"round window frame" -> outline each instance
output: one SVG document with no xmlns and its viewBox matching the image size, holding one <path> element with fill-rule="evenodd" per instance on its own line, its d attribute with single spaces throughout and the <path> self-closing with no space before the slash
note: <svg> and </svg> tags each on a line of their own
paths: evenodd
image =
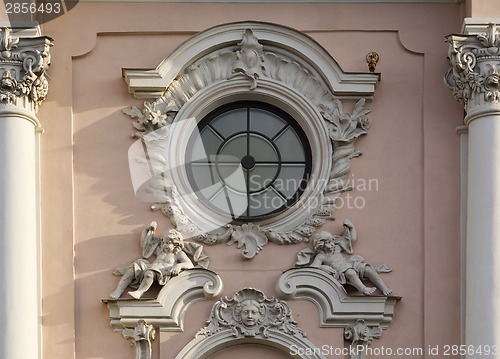
<svg viewBox="0 0 500 359">
<path fill-rule="evenodd" d="M 166 151 L 171 179 L 176 186 L 179 195 L 177 199 L 185 215 L 202 230 L 208 231 L 225 226 L 230 223 L 241 224 L 241 221 L 235 221 L 212 210 L 200 203 L 190 183 L 185 164 L 185 156 L 191 134 L 203 118 L 216 109 L 230 103 L 241 101 L 255 101 L 267 103 L 281 109 L 293 117 L 304 132 L 310 145 L 312 162 L 309 181 L 300 198 L 294 205 L 284 211 L 272 216 L 250 221 L 259 225 L 264 230 L 283 232 L 291 230 L 304 223 L 307 218 L 314 214 L 321 204 L 321 197 L 328 180 L 332 165 L 331 156 L 333 149 L 324 120 L 314 104 L 303 95 L 279 82 L 263 79 L 259 80 L 259 86 L 253 90 L 249 90 L 248 81 L 244 79 L 234 79 L 229 82 L 219 82 L 198 91 L 179 111 L 172 126 Z"/>
<path fill-rule="evenodd" d="M 271 208 L 265 213 L 257 215 L 241 215 L 237 218 L 234 218 L 234 213 L 230 213 L 234 223 L 240 223 L 260 221 L 277 215 L 285 211 L 296 204 L 299 200 L 308 184 L 312 165 L 312 155 L 310 142 L 302 127 L 289 113 L 278 107 L 263 101 L 246 100 L 227 103 L 213 110 L 198 122 L 198 130 L 191 133 L 186 150 L 186 165 L 188 168 L 188 176 L 192 188 L 196 188 L 194 176 L 192 168 L 189 164 L 195 142 L 207 127 L 220 116 L 237 109 L 244 109 L 251 112 L 253 109 L 258 110 L 262 110 L 272 114 L 286 123 L 288 127 L 292 128 L 293 132 L 297 137 L 298 143 L 302 146 L 304 155 L 303 166 L 304 168 L 302 178 L 294 178 L 300 182 L 293 195 L 289 197 L 283 205 L 277 208 Z M 276 148 L 278 159 L 278 169 L 272 181 L 263 189 L 251 191 L 247 186 L 246 196 L 263 191 L 274 184 L 283 165 L 281 161 L 281 154 L 278 148 Z M 209 209 L 224 215 L 228 214 L 210 202 L 210 200 L 202 195 L 198 196 L 200 203 Z M 222 147 L 234 136 L 241 134 L 239 133 L 234 133 L 219 145 Z M 255 132 L 248 129 L 244 132 L 240 133 L 247 136 Z M 220 181 L 224 182 L 224 179 L 216 168 Z M 259 134 L 264 138 L 272 142 L 265 134 Z M 272 147 L 277 147 L 274 143 Z M 247 176 L 246 181 L 249 180 Z"/>
</svg>

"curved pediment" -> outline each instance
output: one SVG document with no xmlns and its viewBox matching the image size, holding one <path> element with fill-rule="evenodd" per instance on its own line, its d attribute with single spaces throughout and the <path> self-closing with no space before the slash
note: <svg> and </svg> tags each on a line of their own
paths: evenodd
<svg viewBox="0 0 500 359">
<path fill-rule="evenodd" d="M 183 271 L 177 276 L 172 278 L 160 291 L 157 297 L 153 299 L 141 299 L 139 300 L 131 298 L 123 299 L 103 299 L 103 302 L 107 304 L 110 312 L 110 324 L 117 331 L 121 331 L 128 328 L 135 328 L 140 320 L 159 329 L 161 331 L 183 331 L 183 326 L 184 314 L 190 305 L 199 300 L 215 298 L 222 292 L 223 287 L 221 278 L 215 273 L 207 269 L 195 268 Z"/>
<path fill-rule="evenodd" d="M 361 97 L 369 98 L 373 95 L 378 78 L 378 74 L 368 73 L 348 73 L 343 71 L 339 65 L 326 50 L 310 37 L 303 33 L 287 27 L 268 23 L 247 21 L 220 25 L 199 33 L 180 45 L 173 53 L 168 56 L 154 69 L 123 69 L 123 75 L 128 85 L 130 91 L 136 98 L 153 99 L 160 97 L 175 79 L 182 75 L 184 71 L 202 58 L 213 57 L 229 51 L 234 52 L 241 43 L 245 33 L 249 28 L 268 53 L 272 53 L 281 58 L 284 57 L 297 64 L 325 84 L 335 97 L 359 99 Z"/>
<path fill-rule="evenodd" d="M 320 327 L 335 327 L 346 328 L 355 325 L 358 320 L 364 320 L 368 325 L 386 329 L 393 318 L 395 304 L 402 298 L 395 296 L 350 296 L 342 285 L 332 276 L 317 268 L 307 267 L 289 269 L 282 274 L 276 288 L 281 297 L 286 299 L 307 300 L 316 304 L 320 313 Z"/>
</svg>

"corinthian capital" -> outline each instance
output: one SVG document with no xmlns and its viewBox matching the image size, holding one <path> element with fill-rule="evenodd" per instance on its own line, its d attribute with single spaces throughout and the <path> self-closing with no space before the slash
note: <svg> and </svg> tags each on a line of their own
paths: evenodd
<svg viewBox="0 0 500 359">
<path fill-rule="evenodd" d="M 31 29 L 14 29 L 6 27 L 0 27 L 0 103 L 12 104 L 36 112 L 48 93 L 48 82 L 45 76 L 47 70 L 50 64 L 50 55 L 49 50 L 52 45 L 52 39 L 45 36 L 39 36 L 39 31 Z"/>
<path fill-rule="evenodd" d="M 455 99 L 463 103 L 466 111 L 476 108 L 500 103 L 500 35 L 495 24 L 490 23 L 484 25 L 481 30 L 477 26 L 466 34 L 455 34 L 447 36 L 447 42 L 450 44 L 448 54 L 452 66 L 445 75 L 445 81 L 453 91 Z"/>
</svg>

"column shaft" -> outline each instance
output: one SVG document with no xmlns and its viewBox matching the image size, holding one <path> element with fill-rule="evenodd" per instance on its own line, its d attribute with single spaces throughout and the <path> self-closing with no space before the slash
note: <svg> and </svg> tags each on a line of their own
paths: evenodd
<svg viewBox="0 0 500 359">
<path fill-rule="evenodd" d="M 450 44 L 448 53 L 452 66 L 445 77 L 457 100 L 463 103 L 466 113 L 464 121 L 468 128 L 466 234 L 462 267 L 465 271 L 465 331 L 466 359 L 486 358 L 500 358 L 500 36 L 495 24 L 473 19 L 465 19 L 464 34 L 450 35 L 446 38 Z"/>
<path fill-rule="evenodd" d="M 0 358 L 10 359 L 21 358 L 39 358 L 39 326 L 38 261 L 37 213 L 35 131 L 34 124 L 20 116 L 13 115 L 12 113 L 2 114 L 0 106 L 0 179 L 0 270 L 2 277 L 0 284 L 0 350 Z"/>
<path fill-rule="evenodd" d="M 48 90 L 48 84 L 45 73 L 50 63 L 49 49 L 52 44 L 52 39 L 40 36 L 39 28 L 17 28 L 13 30 L 6 27 L 0 27 L 0 230 L 0 272 L 2 276 L 0 283 L 0 359 L 37 359 L 41 358 L 40 275 L 38 200 L 38 153 L 36 136 L 40 129 L 35 113 L 46 97 Z"/>
<path fill-rule="evenodd" d="M 491 115 L 478 118 L 469 124 L 469 145 L 467 215 L 466 274 L 466 308 L 465 319 L 466 327 L 465 336 L 466 344 L 478 348 L 486 345 L 500 347 L 500 199 L 500 116 Z M 477 354 L 468 356 L 468 358 L 476 358 Z M 481 356 L 492 359 L 496 356 Z"/>
</svg>

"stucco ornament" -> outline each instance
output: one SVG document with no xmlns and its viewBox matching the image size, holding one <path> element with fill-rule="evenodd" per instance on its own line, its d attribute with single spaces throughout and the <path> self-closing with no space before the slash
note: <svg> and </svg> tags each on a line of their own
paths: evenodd
<svg viewBox="0 0 500 359">
<path fill-rule="evenodd" d="M 262 71 L 264 68 L 264 57 L 263 46 L 259 43 L 257 38 L 254 35 L 251 29 L 247 29 L 242 40 L 238 45 L 242 48 L 236 52 L 237 59 L 233 64 L 233 73 L 229 78 L 242 74 L 251 80 L 251 84 L 250 89 L 252 90 L 256 88 L 258 78 L 262 75 Z"/>
<path fill-rule="evenodd" d="M 155 232 L 158 224 L 154 221 L 143 229 L 140 239 L 142 251 L 142 258 L 136 260 L 128 267 L 123 267 L 115 269 L 114 274 L 122 277 L 116 289 L 110 294 L 110 298 L 115 299 L 119 298 L 128 286 L 137 289 L 127 293 L 136 299 L 140 299 L 145 292 L 157 281 L 161 285 L 165 285 L 171 278 L 176 276 L 182 271 L 187 269 L 194 268 L 193 262 L 204 268 L 208 267 L 209 259 L 203 252 L 202 246 L 196 243 L 184 242 L 182 235 L 176 229 L 171 229 L 167 231 L 160 236 L 155 236 Z M 152 261 L 148 260 L 154 255 L 156 258 Z"/>
<path fill-rule="evenodd" d="M 303 331 L 296 326 L 296 322 L 293 319 L 291 310 L 285 301 L 267 297 L 259 290 L 251 288 L 244 288 L 236 293 L 233 297 L 226 297 L 215 303 L 212 308 L 210 318 L 207 322 L 207 326 L 199 330 L 195 337 L 208 337 L 225 330 L 231 330 L 232 336 L 236 338 L 245 337 L 255 337 L 268 338 L 271 331 L 277 331 L 289 335 L 305 336 Z"/>
<path fill-rule="evenodd" d="M 500 58 L 500 35 L 495 24 L 490 23 L 487 28 L 485 33 L 474 35 L 449 35 L 446 41 L 450 43 L 448 54 L 452 66 L 445 75 L 445 82 L 453 91 L 455 99 L 461 102 L 467 111 L 471 107 L 479 106 L 485 103 L 498 103 L 500 100 L 500 76 L 499 72 Z"/>
<path fill-rule="evenodd" d="M 231 238 L 228 242 L 228 246 L 236 242 L 238 249 L 245 245 L 245 249 L 243 253 L 244 257 L 253 257 L 259 251 L 268 243 L 268 239 L 265 233 L 259 226 L 252 223 L 245 223 L 236 228 L 233 232 Z"/>
<path fill-rule="evenodd" d="M 52 39 L 47 37 L 30 38 L 13 36 L 11 29 L 7 27 L 0 27 L 0 64 L 2 65 L 0 83 L 0 102 L 4 103 L 13 104 L 23 101 L 23 98 L 28 98 L 30 105 L 30 110 L 37 111 L 39 107 L 46 97 L 48 92 L 48 82 L 45 76 L 47 70 L 50 64 L 50 56 L 49 49 L 52 44 Z"/>
<path fill-rule="evenodd" d="M 355 141 L 361 136 L 366 134 L 372 123 L 367 116 L 370 111 L 365 105 L 365 97 L 358 96 L 352 113 L 344 111 L 340 97 L 335 96 L 327 83 L 312 66 L 307 67 L 297 60 L 297 54 L 287 56 L 285 47 L 276 52 L 268 51 L 251 29 L 247 28 L 242 35 L 242 40 L 206 54 L 184 67 L 170 83 L 161 97 L 152 102 L 145 102 L 142 110 L 134 106 L 123 111 L 132 118 L 136 131 L 133 136 L 141 140 L 146 153 L 140 161 L 148 162 L 151 178 L 148 189 L 156 201 L 152 209 L 161 211 L 184 236 L 209 245 L 221 243 L 231 244 L 236 243 L 244 258 L 251 259 L 269 242 L 280 244 L 293 244 L 307 242 L 316 229 L 328 220 L 332 220 L 337 199 L 345 192 L 353 189 L 348 180 L 351 160 L 362 153 L 354 148 Z M 322 185 L 320 189 L 312 191 L 315 198 L 293 210 L 302 211 L 293 221 L 282 220 L 275 228 L 272 220 L 265 223 L 234 221 L 230 218 L 225 224 L 216 224 L 216 228 L 203 228 L 198 219 L 203 213 L 198 212 L 198 216 L 191 214 L 198 203 L 186 207 L 186 187 L 182 192 L 178 190 L 179 182 L 174 181 L 172 171 L 177 171 L 168 160 L 166 153 L 169 142 L 173 141 L 171 134 L 178 122 L 177 116 L 197 98 L 210 92 L 214 93 L 246 79 L 250 82 L 250 87 L 242 96 L 250 96 L 263 88 L 262 93 L 268 94 L 268 87 L 282 91 L 290 91 L 312 106 L 311 110 L 319 119 L 321 130 L 325 135 L 327 154 L 322 160 L 330 170 L 323 173 L 326 178 L 315 179 Z M 192 204 L 197 199 L 190 199 Z"/>
<path fill-rule="evenodd" d="M 379 339 L 382 334 L 382 329 L 379 325 L 373 326 L 368 326 L 363 319 L 359 319 L 353 326 L 348 327 L 344 329 L 344 338 L 351 342 L 350 359 L 366 359 L 366 347 L 375 339 Z"/>
<path fill-rule="evenodd" d="M 354 287 L 360 292 L 365 295 L 373 295 L 378 288 L 383 295 L 387 296 L 391 294 L 392 290 L 384 282 L 378 273 L 383 272 L 390 272 L 391 270 L 385 264 L 375 267 L 365 262 L 364 258 L 358 255 L 353 255 L 353 245 L 357 240 L 357 233 L 352 223 L 347 218 L 343 224 L 344 230 L 342 235 L 334 235 L 328 232 L 321 232 L 317 234 L 312 247 L 304 249 L 298 253 L 296 266 L 308 266 L 320 269 L 326 273 L 332 276 L 343 285 L 348 284 Z M 362 280 L 367 280 L 374 284 L 376 287 L 366 286 Z"/>
<path fill-rule="evenodd" d="M 151 359 L 152 355 L 152 351 L 151 342 L 154 340 L 156 332 L 153 326 L 147 323 L 143 320 L 139 320 L 134 328 L 127 328 L 123 329 L 122 333 L 125 339 L 129 339 L 131 343 L 135 349 L 135 359 Z"/>
<path fill-rule="evenodd" d="M 282 300 L 266 297 L 262 291 L 251 288 L 244 288 L 231 297 L 225 297 L 214 304 L 211 310 L 209 318 L 205 327 L 199 330 L 193 339 L 176 355 L 174 359 L 207 358 L 235 346 L 255 345 L 261 347 L 268 347 L 282 352 L 287 356 L 303 359 L 326 359 L 324 355 L 317 350 L 318 346 L 307 339 L 305 334 L 296 324 L 292 316 L 292 312 L 287 302 Z M 291 354 L 294 348 L 297 354 Z"/>
</svg>

